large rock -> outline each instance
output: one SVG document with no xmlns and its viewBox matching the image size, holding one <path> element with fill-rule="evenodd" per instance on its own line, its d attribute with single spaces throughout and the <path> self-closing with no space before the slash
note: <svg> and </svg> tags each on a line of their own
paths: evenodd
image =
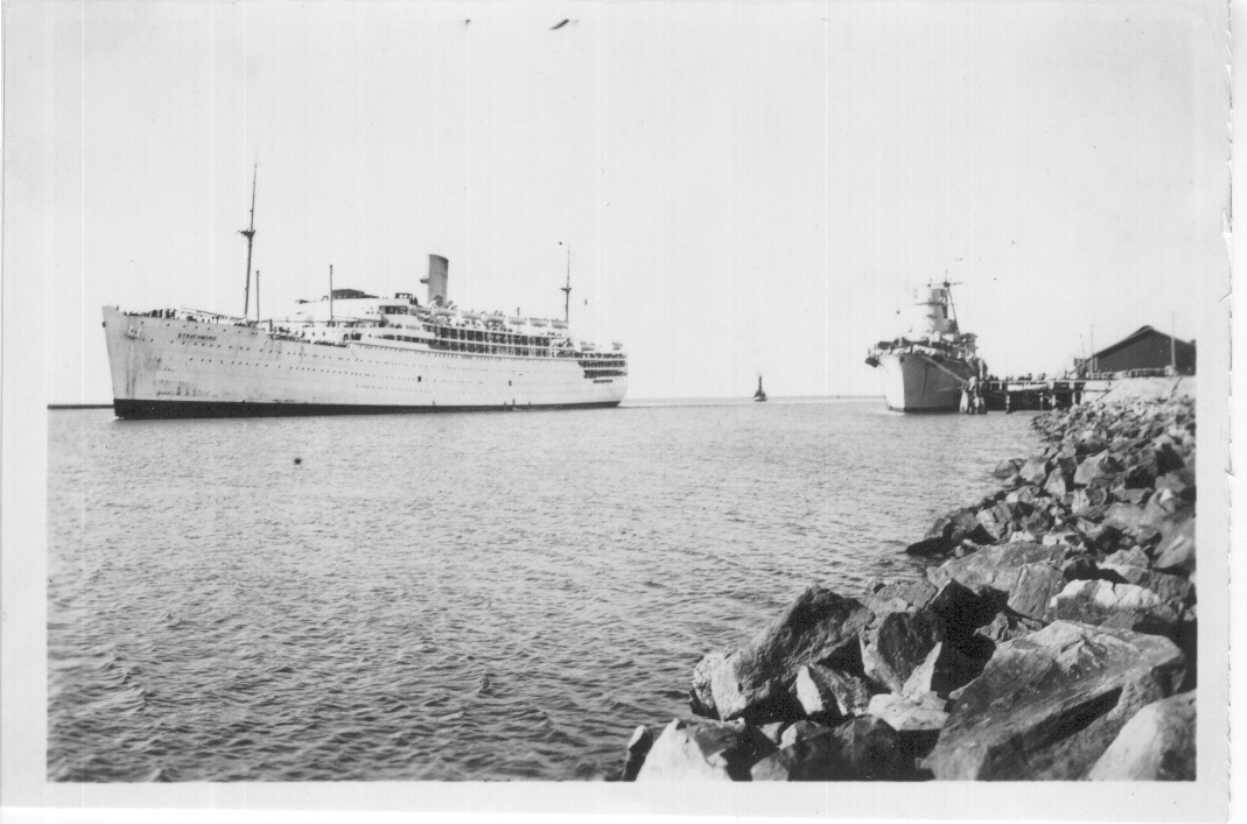
<svg viewBox="0 0 1247 824">
<path fill-rule="evenodd" d="M 1021 478 L 1025 483 L 1036 486 L 1044 484 L 1048 474 L 1049 466 L 1049 462 L 1045 459 L 1041 457 L 1033 457 L 1028 460 L 1019 468 L 1018 473 Z"/>
<path fill-rule="evenodd" d="M 976 514 L 976 519 L 979 527 L 991 541 L 998 541 L 1007 537 L 1012 519 L 1012 514 L 1005 504 L 1001 502 L 979 510 Z"/>
<path fill-rule="evenodd" d="M 1149 448 L 1143 448 L 1136 453 L 1133 460 L 1126 468 L 1123 477 L 1126 486 L 1130 488 L 1140 488 L 1149 489 L 1153 487 L 1158 474 L 1158 466 L 1155 451 Z"/>
<path fill-rule="evenodd" d="M 1063 499 L 1068 492 L 1070 492 L 1072 485 L 1070 478 L 1062 469 L 1058 467 L 1050 472 L 1043 486 L 1043 491 L 1053 498 L 1059 500 Z"/>
<path fill-rule="evenodd" d="M 649 752 L 652 748 L 654 740 L 653 732 L 647 727 L 642 725 L 637 727 L 627 745 L 625 763 L 622 777 L 623 781 L 634 781 Z"/>
<path fill-rule="evenodd" d="M 880 616 L 890 612 L 911 611 L 924 607 L 934 598 L 938 591 L 928 580 L 919 580 L 894 582 L 881 586 L 865 598 L 864 603 L 874 613 Z"/>
<path fill-rule="evenodd" d="M 927 605 L 928 610 L 941 618 L 944 623 L 945 637 L 954 640 L 969 638 L 978 628 L 989 624 L 1000 610 L 1002 600 L 989 590 L 984 594 L 975 591 L 954 580 L 948 580 Z"/>
<path fill-rule="evenodd" d="M 976 634 L 996 644 L 1007 642 L 1028 635 L 1041 629 L 1045 625 L 1041 620 L 1028 618 L 1009 612 L 1001 612 L 988 624 L 978 629 Z"/>
<path fill-rule="evenodd" d="M 833 727 L 820 730 L 804 729 L 794 742 L 763 758 L 752 767 L 751 776 L 754 781 L 768 780 L 789 781 L 814 780 L 896 780 L 913 777 L 913 759 L 896 731 L 880 719 L 864 716 Z"/>
<path fill-rule="evenodd" d="M 871 694 L 870 686 L 864 679 L 854 675 L 839 672 L 817 664 L 801 666 L 795 679 L 794 690 L 795 697 L 807 716 L 834 720 L 862 714 L 870 702 Z"/>
<path fill-rule="evenodd" d="M 1137 539 L 1143 526 L 1147 526 L 1144 519 L 1144 509 L 1136 505 L 1123 502 L 1114 502 L 1108 508 L 1102 521 L 1103 525 L 1115 529 L 1123 534 Z"/>
<path fill-rule="evenodd" d="M 1186 692 L 1144 706 L 1122 728 L 1114 740 L 1089 771 L 1087 778 L 1091 780 L 1196 780 L 1196 697 L 1194 692 Z"/>
<path fill-rule="evenodd" d="M 896 731 L 907 752 L 914 756 L 925 756 L 935 744 L 948 718 L 944 700 L 933 694 L 902 696 L 890 694 L 880 694 L 872 697 L 869 714 L 880 719 Z"/>
<path fill-rule="evenodd" d="M 1185 606 L 1195 602 L 1195 586 L 1187 577 L 1148 569 L 1144 566 L 1111 563 L 1106 559 L 1100 566 L 1103 578 L 1142 587 L 1154 592 L 1163 601 Z"/>
<path fill-rule="evenodd" d="M 1184 676 L 1183 656 L 1171 640 L 1124 630 L 1059 621 L 1036 632 L 1001 645 L 978 678 L 953 694 L 949 720 L 927 763 L 937 778 L 960 780 L 995 780 L 1073 779 L 1082 778 L 1133 713 L 1143 705 L 1172 694 Z"/>
<path fill-rule="evenodd" d="M 1174 521 L 1187 516 L 1191 510 L 1191 503 L 1180 497 L 1167 488 L 1159 490 L 1148 498 L 1141 511 L 1140 524 L 1158 531 L 1163 530 L 1166 526 Z"/>
<path fill-rule="evenodd" d="M 1075 580 L 1068 583 L 1050 602 L 1049 618 L 1075 621 L 1154 634 L 1173 636 L 1181 619 L 1181 605 L 1165 601 L 1154 591 L 1137 585 L 1100 580 Z"/>
<path fill-rule="evenodd" d="M 900 691 L 903 696 L 912 698 L 929 695 L 946 696 L 978 676 L 994 651 L 995 644 L 980 636 L 973 635 L 963 638 L 944 640 L 934 646 L 923 661 L 913 670 Z"/>
<path fill-rule="evenodd" d="M 1176 496 L 1187 502 L 1194 501 L 1196 490 L 1195 481 L 1189 470 L 1184 469 L 1168 472 L 1157 477 L 1154 486 L 1157 491 L 1167 489 Z"/>
<path fill-rule="evenodd" d="M 1097 480 L 1111 477 L 1123 469 L 1120 461 L 1106 451 L 1086 457 L 1078 466 L 1073 475 L 1073 484 L 1077 486 L 1087 486 Z"/>
<path fill-rule="evenodd" d="M 1012 459 L 999 462 L 992 473 L 995 478 L 999 480 L 1008 480 L 1016 474 L 1024 462 L 1022 459 Z"/>
<path fill-rule="evenodd" d="M 940 566 L 928 571 L 928 578 L 937 586 L 942 586 L 950 580 L 957 582 L 979 594 L 994 593 L 1003 601 L 1014 588 L 1023 567 L 1029 564 L 1046 563 L 1059 566 L 1068 551 L 1067 547 L 1061 545 L 1047 546 L 1038 543 L 1018 542 L 987 547 L 963 558 L 949 560 Z"/>
<path fill-rule="evenodd" d="M 761 733 L 742 722 L 720 722 L 702 719 L 692 720 L 675 719 L 667 725 L 650 749 L 636 776 L 637 781 L 662 780 L 743 780 L 748 778 L 750 767 L 761 757 L 773 750 L 773 746 Z"/>
<path fill-rule="evenodd" d="M 1191 517 L 1169 525 L 1164 529 L 1157 545 L 1154 566 L 1157 570 L 1164 571 L 1189 573 L 1194 571 L 1196 559 L 1195 526 L 1195 518 Z"/>
<path fill-rule="evenodd" d="M 933 694 L 921 694 L 910 696 L 903 696 L 887 693 L 881 693 L 872 697 L 869 707 L 869 714 L 882 720 L 899 733 L 922 732 L 937 732 L 942 729 L 948 718 L 944 700 Z"/>
<path fill-rule="evenodd" d="M 989 543 L 995 540 L 981 527 L 976 518 L 977 509 L 971 506 L 952 510 L 936 520 L 922 540 L 906 548 L 907 553 L 924 557 L 940 557 L 946 555 L 956 547 L 966 541 L 978 544 Z"/>
<path fill-rule="evenodd" d="M 703 658 L 694 671 L 693 692 L 696 702 L 722 720 L 744 717 L 755 723 L 800 715 L 800 709 L 791 702 L 791 689 L 798 671 L 803 665 L 822 664 L 853 671 L 859 666 L 857 633 L 873 619 L 873 613 L 856 600 L 814 585 L 801 594 L 776 621 L 761 631 L 743 647 L 727 653 L 713 653 Z"/>
<path fill-rule="evenodd" d="M 944 638 L 944 622 L 939 616 L 927 611 L 913 612 L 896 612 L 887 614 L 860 633 L 861 655 L 864 674 L 873 681 L 894 692 L 899 692 L 910 675 L 924 660 L 933 647 Z"/>
<path fill-rule="evenodd" d="M 1139 546 L 1134 546 L 1127 549 L 1117 551 L 1104 558 L 1101 566 L 1116 568 L 1121 566 L 1146 568 L 1150 566 L 1150 560 L 1145 552 Z"/>
<path fill-rule="evenodd" d="M 713 651 L 703 656 L 693 668 L 691 689 L 689 693 L 691 710 L 696 714 L 711 718 L 717 718 L 718 714 L 715 706 L 711 680 L 713 675 L 725 665 L 727 653 L 723 651 Z"/>
<path fill-rule="evenodd" d="M 1021 565 L 1016 581 L 1008 595 L 1006 607 L 1019 615 L 1041 620 L 1046 613 L 1050 599 L 1064 588 L 1066 581 L 1062 566 L 1044 562 Z"/>
</svg>

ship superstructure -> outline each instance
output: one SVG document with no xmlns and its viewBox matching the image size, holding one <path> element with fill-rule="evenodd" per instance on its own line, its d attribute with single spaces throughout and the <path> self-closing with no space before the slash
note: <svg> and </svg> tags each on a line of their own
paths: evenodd
<svg viewBox="0 0 1247 824">
<path fill-rule="evenodd" d="M 925 309 L 920 321 L 904 335 L 890 341 L 879 341 L 868 353 L 866 363 L 882 371 L 885 400 L 889 408 L 899 411 L 956 411 L 962 401 L 963 391 L 976 386 L 987 374 L 987 366 L 977 353 L 976 335 L 960 331 L 952 297 L 952 282 L 928 283 L 924 299 L 917 304 Z"/>
<path fill-rule="evenodd" d="M 320 301 L 301 301 L 285 317 L 255 320 L 184 308 L 133 312 L 105 306 L 103 313 L 116 415 L 124 418 L 396 412 L 617 406 L 626 394 L 628 367 L 622 344 L 600 347 L 569 335 L 568 319 L 516 316 L 459 309 L 447 297 L 449 261 L 430 254 L 425 303 L 405 291 L 386 298 L 351 289 L 332 289 Z"/>
</svg>

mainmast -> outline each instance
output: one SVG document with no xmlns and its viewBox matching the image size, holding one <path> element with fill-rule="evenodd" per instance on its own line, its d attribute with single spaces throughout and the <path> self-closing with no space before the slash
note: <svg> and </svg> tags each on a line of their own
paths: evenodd
<svg viewBox="0 0 1247 824">
<path fill-rule="evenodd" d="M 251 269 L 253 242 L 255 231 L 254 218 L 256 191 L 256 181 L 258 170 L 258 162 L 253 168 L 253 181 L 249 227 L 238 231 L 247 239 L 246 277 L 245 286 L 243 319 L 247 319 L 249 312 L 249 299 L 251 279 Z"/>
<path fill-rule="evenodd" d="M 561 240 L 559 245 L 564 245 L 567 251 L 566 260 L 566 281 L 564 286 L 559 288 L 565 295 L 565 314 L 564 319 L 565 323 L 569 323 L 570 292 L 572 288 L 570 284 L 570 244 L 564 244 Z"/>
</svg>

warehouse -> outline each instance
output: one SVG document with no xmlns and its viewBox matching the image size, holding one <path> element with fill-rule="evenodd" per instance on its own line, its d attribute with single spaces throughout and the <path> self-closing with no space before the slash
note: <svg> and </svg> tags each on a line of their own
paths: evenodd
<svg viewBox="0 0 1247 824">
<path fill-rule="evenodd" d="M 1127 337 L 1095 353 L 1088 358 L 1075 360 L 1075 370 L 1080 375 L 1131 372 L 1139 372 L 1159 374 L 1172 368 L 1177 374 L 1190 375 L 1195 373 L 1196 354 L 1194 341 L 1183 341 L 1145 325 Z"/>
</svg>

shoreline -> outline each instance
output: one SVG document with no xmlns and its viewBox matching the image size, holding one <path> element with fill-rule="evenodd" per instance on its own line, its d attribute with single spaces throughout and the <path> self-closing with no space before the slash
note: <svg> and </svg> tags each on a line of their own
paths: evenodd
<svg viewBox="0 0 1247 824">
<path fill-rule="evenodd" d="M 638 726 L 625 748 L 622 780 L 1194 780 L 1196 625 L 1194 380 L 1140 379 L 1101 399 L 1038 415 L 1031 422 L 1039 440 L 1032 455 L 1002 460 L 994 470 L 1000 488 L 978 502 L 943 514 L 906 552 L 929 561 L 924 582 L 877 582 L 869 592 L 848 596 L 817 585 L 809 587 L 768 626 L 737 648 L 706 652 L 692 671 L 688 713 L 658 726 Z"/>
</svg>

